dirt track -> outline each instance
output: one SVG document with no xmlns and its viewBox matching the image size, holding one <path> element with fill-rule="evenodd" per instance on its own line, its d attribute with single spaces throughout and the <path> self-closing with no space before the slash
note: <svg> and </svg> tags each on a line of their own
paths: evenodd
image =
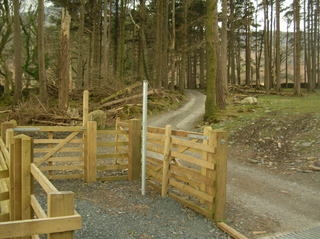
<svg viewBox="0 0 320 239">
<path fill-rule="evenodd" d="M 274 234 L 305 229 L 319 224 L 320 220 L 320 211 L 318 207 L 320 195 L 320 172 L 306 173 L 298 173 L 286 175 L 281 175 L 281 172 L 270 171 L 253 164 L 247 163 L 246 159 L 251 156 L 255 150 L 254 146 L 245 150 L 239 145 L 233 145 L 229 148 L 228 171 L 227 206 L 226 221 L 250 238 L 255 238 L 264 237 Z M 200 93 L 196 91 L 185 91 L 189 100 L 184 106 L 173 112 L 168 112 L 157 116 L 150 119 L 150 125 L 155 126 L 163 126 L 170 123 L 174 128 L 186 130 L 194 130 L 196 124 L 199 120 L 204 112 L 204 105 L 205 97 Z"/>
</svg>

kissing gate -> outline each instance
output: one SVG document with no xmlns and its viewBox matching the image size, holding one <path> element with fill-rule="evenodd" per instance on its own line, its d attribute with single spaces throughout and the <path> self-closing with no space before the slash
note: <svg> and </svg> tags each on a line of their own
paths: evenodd
<svg viewBox="0 0 320 239">
<path fill-rule="evenodd" d="M 114 130 L 97 130 L 97 122 L 88 120 L 88 92 L 84 92 L 83 125 L 66 127 L 62 126 L 15 126 L 8 122 L 1 124 L 0 160 L 0 238 L 17 237 L 28 237 L 32 235 L 49 234 L 51 238 L 58 238 L 63 233 L 72 237 L 73 231 L 81 228 L 81 216 L 74 211 L 74 194 L 70 192 L 60 192 L 49 180 L 83 179 L 87 182 L 121 180 L 135 180 L 140 177 L 141 163 L 141 121 L 136 119 L 125 121 L 117 120 Z M 148 127 L 147 138 L 147 185 L 159 191 L 163 197 L 169 196 L 209 218 L 219 221 L 223 220 L 226 191 L 226 133 L 222 131 L 215 131 L 208 127 L 201 133 L 172 130 L 168 125 L 166 128 Z M 47 212 L 43 209 L 33 191 L 34 181 L 43 188 L 47 196 Z"/>
</svg>

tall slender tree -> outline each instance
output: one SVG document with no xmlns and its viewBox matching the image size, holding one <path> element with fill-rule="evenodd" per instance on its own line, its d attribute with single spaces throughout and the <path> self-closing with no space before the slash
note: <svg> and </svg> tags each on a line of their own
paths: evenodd
<svg viewBox="0 0 320 239">
<path fill-rule="evenodd" d="M 69 99 L 68 97 L 70 86 L 70 80 L 71 82 L 70 75 L 70 39 L 69 41 L 70 35 L 70 24 L 71 18 L 67 9 L 63 7 L 62 11 L 61 24 L 60 42 L 59 65 L 58 69 L 59 71 L 59 92 L 58 96 L 59 104 L 59 108 L 65 110 L 68 108 L 68 103 Z"/>
<path fill-rule="evenodd" d="M 270 66 L 270 57 L 269 32 L 269 19 L 268 0 L 263 0 L 264 18 L 264 85 L 266 90 L 268 91 L 270 88 L 270 75 L 271 71 Z"/>
<path fill-rule="evenodd" d="M 88 89 L 88 82 L 85 83 L 84 76 L 85 78 L 84 59 L 84 35 L 85 15 L 85 0 L 81 0 L 80 3 L 80 17 L 79 21 L 78 38 L 78 47 L 79 45 L 78 53 L 77 72 L 76 87 L 77 89 L 81 89 L 84 85 L 85 89 Z"/>
<path fill-rule="evenodd" d="M 43 104 L 47 105 L 48 101 L 47 82 L 46 72 L 45 65 L 45 52 L 44 31 L 44 0 L 38 0 L 38 33 L 37 37 L 38 45 L 37 50 L 38 48 L 38 62 L 39 68 L 38 72 L 39 76 L 39 82 L 40 88 L 39 86 L 40 95 L 40 99 Z"/>
<path fill-rule="evenodd" d="M 217 79 L 217 105 L 220 109 L 224 109 L 226 105 L 226 101 L 228 89 L 228 84 L 227 63 L 227 54 L 228 56 L 227 47 L 228 42 L 227 37 L 227 13 L 228 11 L 227 0 L 222 0 L 222 11 L 221 18 L 222 22 L 221 33 L 221 39 L 219 48 L 218 52 L 219 56 L 218 72 Z"/>
<path fill-rule="evenodd" d="M 14 14 L 14 59 L 15 79 L 14 102 L 16 104 L 18 104 L 22 99 L 22 42 L 21 33 L 20 12 L 20 1 L 18 0 L 13 0 Z"/>
<path fill-rule="evenodd" d="M 275 45 L 276 57 L 275 55 L 276 61 L 276 69 L 275 74 L 277 85 L 277 91 L 280 91 L 281 85 L 280 66 L 281 68 L 280 51 L 280 36 L 281 32 L 280 25 L 280 0 L 276 0 L 276 40 Z"/>
<path fill-rule="evenodd" d="M 215 33 L 217 33 L 217 0 L 207 0 L 206 3 L 207 3 L 206 36 L 206 41 L 207 63 L 207 87 L 206 91 L 207 95 L 205 103 L 205 116 L 204 114 L 205 119 L 209 119 L 214 116 L 217 107 L 216 92 L 216 87 L 217 65 L 217 61 L 216 56 L 217 58 L 216 50 Z"/>
<path fill-rule="evenodd" d="M 294 88 L 294 94 L 297 95 L 301 95 L 301 84 L 300 86 L 301 80 L 301 68 L 300 64 L 301 52 L 301 41 L 300 22 L 300 1 L 298 0 L 294 0 L 293 10 L 294 14 L 294 29 L 295 27 L 294 34 L 294 77 L 295 81 Z"/>
</svg>

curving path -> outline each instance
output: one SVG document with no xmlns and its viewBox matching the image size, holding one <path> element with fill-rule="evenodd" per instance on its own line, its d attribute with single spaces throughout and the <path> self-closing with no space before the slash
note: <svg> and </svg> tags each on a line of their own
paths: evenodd
<svg viewBox="0 0 320 239">
<path fill-rule="evenodd" d="M 308 175 L 302 175 L 299 180 L 295 178 L 282 175 L 277 175 L 266 170 L 250 165 L 243 164 L 236 158 L 239 153 L 238 149 L 230 149 L 228 165 L 227 208 L 227 220 L 232 225 L 241 229 L 245 228 L 244 233 L 251 238 L 268 238 L 268 234 L 300 230 L 318 225 L 320 225 L 320 214 L 319 205 L 320 199 L 319 180 L 308 179 Z M 162 127 L 167 124 L 171 124 L 173 128 L 184 130 L 194 130 L 196 123 L 200 120 L 204 113 L 204 108 L 205 96 L 201 93 L 197 91 L 187 90 L 186 94 L 188 98 L 188 102 L 182 107 L 174 111 L 167 112 L 150 118 L 148 125 Z M 318 177 L 314 173 L 312 177 Z M 264 231 L 259 231 L 262 227 Z"/>
<path fill-rule="evenodd" d="M 185 90 L 185 94 L 187 98 L 186 104 L 174 111 L 170 111 L 156 116 L 151 117 L 149 120 L 149 125 L 157 127 L 163 127 L 167 124 L 170 124 L 174 129 L 189 130 L 195 130 L 196 123 L 200 121 L 203 115 L 204 111 L 205 99 L 205 95 L 204 95 L 198 91 L 192 90 Z"/>
</svg>

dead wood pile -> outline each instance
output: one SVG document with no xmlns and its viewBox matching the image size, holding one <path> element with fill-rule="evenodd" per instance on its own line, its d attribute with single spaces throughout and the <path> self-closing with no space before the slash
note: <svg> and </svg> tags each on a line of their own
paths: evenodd
<svg viewBox="0 0 320 239">
<path fill-rule="evenodd" d="M 70 101 L 69 103 L 70 107 L 66 110 L 59 109 L 57 106 L 48 107 L 42 104 L 37 96 L 32 95 L 24 102 L 14 109 L 9 112 L 8 119 L 16 119 L 19 125 L 25 125 L 35 124 L 40 125 L 80 125 L 82 122 L 82 98 L 83 92 L 75 90 L 69 96 Z M 89 111 L 98 110 L 103 110 L 106 114 L 106 125 L 112 125 L 114 120 L 118 117 L 125 119 L 139 117 L 141 113 L 142 103 L 142 82 L 137 82 L 132 85 L 125 87 L 117 91 L 111 88 L 105 87 L 90 90 Z M 150 112 L 159 111 L 166 109 L 181 102 L 183 97 L 179 92 L 151 89 L 148 92 L 148 107 Z M 49 105 L 57 105 L 56 100 L 51 100 Z"/>
</svg>

